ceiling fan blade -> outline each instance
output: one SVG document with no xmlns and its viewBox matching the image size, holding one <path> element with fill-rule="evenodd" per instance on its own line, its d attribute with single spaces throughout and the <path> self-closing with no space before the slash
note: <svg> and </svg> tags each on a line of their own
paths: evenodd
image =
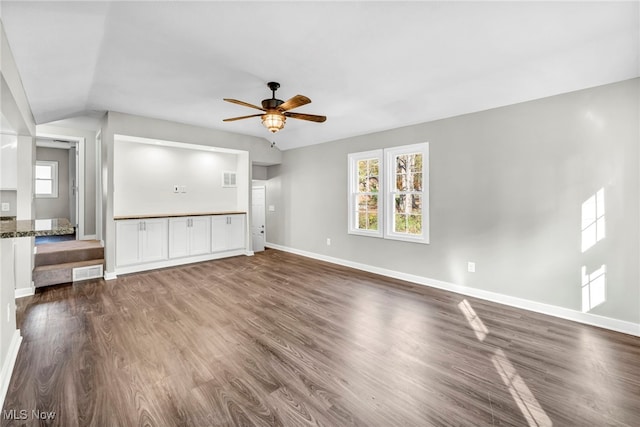
<svg viewBox="0 0 640 427">
<path fill-rule="evenodd" d="M 317 122 L 321 123 L 326 121 L 326 116 L 308 114 L 298 113 L 289 112 L 285 112 L 284 115 L 287 117 L 304 120 L 310 121 Z"/>
<path fill-rule="evenodd" d="M 311 103 L 311 100 L 305 96 L 301 95 L 296 95 L 277 107 L 281 111 L 287 111 L 307 104 Z"/>
<path fill-rule="evenodd" d="M 262 114 L 253 114 L 255 115 L 251 115 L 238 117 L 223 119 L 224 122 L 227 122 L 239 120 L 254 117 L 258 117 L 264 115 Z"/>
<path fill-rule="evenodd" d="M 222 100 L 229 102 L 248 107 L 264 111 L 267 111 L 261 107 L 242 101 L 234 99 L 231 99 L 225 98 Z"/>
</svg>

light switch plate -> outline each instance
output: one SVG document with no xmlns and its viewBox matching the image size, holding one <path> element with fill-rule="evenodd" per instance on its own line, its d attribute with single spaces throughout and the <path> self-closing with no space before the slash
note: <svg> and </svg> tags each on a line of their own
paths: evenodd
<svg viewBox="0 0 640 427">
<path fill-rule="evenodd" d="M 6 212 L 10 210 L 10 203 L 6 202 L 5 202 L 1 204 L 1 210 L 2 212 Z"/>
<path fill-rule="evenodd" d="M 269 205 L 268 208 L 269 212 L 275 212 L 275 206 L 273 205 Z"/>
</svg>

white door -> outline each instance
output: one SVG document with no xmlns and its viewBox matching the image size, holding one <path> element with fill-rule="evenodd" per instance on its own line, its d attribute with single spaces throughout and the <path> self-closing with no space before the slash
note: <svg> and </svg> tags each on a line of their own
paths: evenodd
<svg viewBox="0 0 640 427">
<path fill-rule="evenodd" d="M 139 220 L 120 220 L 116 222 L 116 266 L 124 266 L 134 264 L 140 262 L 140 236 L 142 224 Z"/>
<path fill-rule="evenodd" d="M 168 237 L 168 223 L 167 219 L 146 219 L 142 222 L 143 224 L 141 250 L 141 261 L 144 262 L 164 260 L 168 258 L 168 250 L 167 245 Z"/>
<path fill-rule="evenodd" d="M 241 214 L 228 216 L 227 235 L 227 249 L 231 250 L 234 249 L 240 249 L 245 248 L 245 223 L 244 219 L 245 215 Z"/>
<path fill-rule="evenodd" d="M 251 228 L 253 247 L 253 251 L 256 252 L 264 251 L 265 239 L 265 187 L 263 186 L 252 187 L 252 199 L 251 222 Z"/>
<path fill-rule="evenodd" d="M 174 258 L 188 256 L 189 254 L 188 223 L 188 218 L 179 217 L 181 218 L 169 218 L 169 257 Z"/>
<path fill-rule="evenodd" d="M 209 253 L 211 250 L 211 233 L 210 229 L 211 225 L 211 218 L 208 216 L 199 216 L 190 218 L 190 246 L 189 255 L 199 255 Z"/>
<path fill-rule="evenodd" d="M 226 250 L 228 247 L 228 239 L 227 235 L 228 233 L 227 229 L 228 225 L 228 216 L 224 215 L 216 215 L 211 217 L 211 248 L 212 252 L 218 252 Z"/>
</svg>

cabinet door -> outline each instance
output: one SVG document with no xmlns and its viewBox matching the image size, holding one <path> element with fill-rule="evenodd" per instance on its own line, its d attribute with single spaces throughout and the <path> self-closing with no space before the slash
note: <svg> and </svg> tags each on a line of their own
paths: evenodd
<svg viewBox="0 0 640 427">
<path fill-rule="evenodd" d="M 184 257 L 189 255 L 189 219 L 181 217 L 182 218 L 173 218 L 169 219 L 169 257 L 172 258 Z"/>
<path fill-rule="evenodd" d="M 245 247 L 245 215 L 232 215 L 228 216 L 229 220 L 227 227 L 227 249 L 231 250 L 240 249 Z"/>
<path fill-rule="evenodd" d="M 211 219 L 209 216 L 200 216 L 189 218 L 191 219 L 189 230 L 190 237 L 189 254 L 192 255 L 199 255 L 211 252 L 211 233 L 210 229 Z"/>
<path fill-rule="evenodd" d="M 147 219 L 143 221 L 143 226 L 141 248 L 141 261 L 146 262 L 164 260 L 168 258 L 167 242 L 168 240 L 168 223 L 167 219 Z"/>
<path fill-rule="evenodd" d="M 140 241 L 140 232 L 141 222 L 137 220 L 120 220 L 116 222 L 116 266 L 124 266 L 139 263 L 141 254 Z"/>
<path fill-rule="evenodd" d="M 228 228 L 227 219 L 229 217 L 222 215 L 217 215 L 211 217 L 211 252 L 218 252 L 227 250 L 227 226 Z"/>
</svg>

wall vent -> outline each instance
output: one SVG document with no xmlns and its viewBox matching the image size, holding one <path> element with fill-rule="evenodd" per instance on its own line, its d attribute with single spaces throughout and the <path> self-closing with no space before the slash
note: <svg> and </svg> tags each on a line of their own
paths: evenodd
<svg viewBox="0 0 640 427">
<path fill-rule="evenodd" d="M 74 282 L 79 281 L 96 278 L 103 278 L 103 265 L 95 265 L 83 267 L 73 268 L 72 273 L 72 281 Z"/>
<path fill-rule="evenodd" d="M 236 172 L 225 171 L 224 173 L 223 171 L 223 187 L 235 187 L 237 186 L 236 181 Z"/>
</svg>

